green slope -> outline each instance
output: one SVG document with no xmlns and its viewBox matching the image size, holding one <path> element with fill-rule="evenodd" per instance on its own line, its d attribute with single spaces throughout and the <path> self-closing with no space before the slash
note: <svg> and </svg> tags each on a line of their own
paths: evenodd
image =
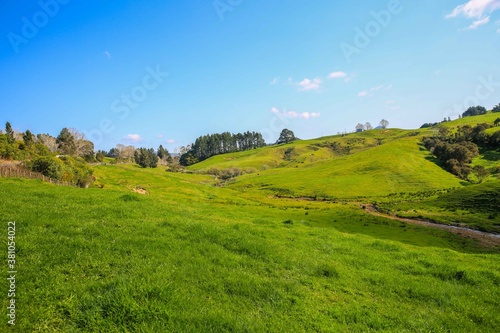
<svg viewBox="0 0 500 333">
<path fill-rule="evenodd" d="M 252 174 L 242 177 L 230 187 L 240 189 L 256 189 L 274 192 L 278 194 L 299 197 L 345 198 L 382 196 L 397 192 L 420 191 L 460 186 L 460 180 L 445 171 L 433 162 L 428 152 L 419 147 L 417 138 L 411 137 L 398 140 L 357 153 L 350 155 L 317 163 L 307 168 L 287 169 L 276 169 L 258 174 Z"/>
<path fill-rule="evenodd" d="M 499 319 L 497 310 L 500 305 L 500 268 L 497 254 L 480 254 L 476 243 L 442 231 L 407 225 L 364 214 L 361 209 L 340 204 L 275 200 L 269 205 L 265 197 L 255 200 L 238 197 L 231 189 L 212 187 L 207 176 L 168 173 L 162 170 L 144 170 L 130 165 L 97 167 L 96 174 L 102 188 L 82 189 L 56 186 L 32 180 L 0 179 L 0 216 L 6 230 L 6 221 L 16 221 L 18 315 L 15 327 L 7 328 L 13 332 L 205 332 L 210 331 L 271 332 L 409 331 L 496 331 Z M 150 193 L 142 196 L 131 191 L 139 184 Z M 3 297 L 0 304 L 6 309 L 8 299 Z M 5 278 L 2 287 L 8 290 Z"/>
<path fill-rule="evenodd" d="M 481 123 L 486 123 L 493 124 L 496 119 L 500 117 L 500 113 L 496 113 L 488 112 L 487 114 L 483 115 L 470 117 L 466 117 L 449 122 L 442 123 L 440 126 L 449 127 L 463 126 L 466 125 L 474 126 Z"/>
<path fill-rule="evenodd" d="M 500 233 L 500 180 L 493 180 L 486 183 L 472 185 L 450 191 L 437 196 L 422 200 L 415 200 L 415 198 L 408 197 L 402 202 L 385 202 L 380 205 L 383 209 L 387 209 L 401 217 L 420 218 L 428 219 L 437 222 L 448 224 L 464 225 L 478 230 Z"/>
<path fill-rule="evenodd" d="M 357 202 L 375 201 L 399 214 L 430 214 L 446 223 L 459 215 L 474 226 L 490 230 L 497 228 L 499 182 L 494 175 L 485 184 L 466 186 L 438 166 L 427 151 L 419 145 L 422 135 L 431 135 L 433 130 L 404 131 L 391 129 L 322 138 L 239 153 L 217 156 L 191 167 L 192 171 L 227 167 L 256 168 L 255 172 L 240 177 L 226 187 L 215 187 L 212 175 L 169 173 L 161 169 L 142 169 L 133 165 L 111 165 L 95 167 L 96 187 L 89 189 L 59 187 L 36 180 L 0 179 L 0 218 L 6 231 L 8 221 L 16 221 L 17 297 L 18 315 L 15 327 L 1 326 L 13 332 L 358 332 L 378 331 L 401 332 L 497 332 L 500 319 L 500 274 L 499 247 L 482 248 L 476 240 L 461 237 L 442 230 L 404 223 L 366 214 Z M 491 115 L 462 119 L 445 125 L 485 122 Z M 473 162 L 494 168 L 497 162 L 490 156 L 481 156 Z M 302 200 L 313 196 L 355 200 L 324 201 Z M 427 196 L 445 188 L 457 188 L 437 197 Z M 0 303 L 5 310 L 8 300 L 5 296 Z M 2 288 L 8 290 L 8 281 L 4 278 Z M 133 192 L 138 189 L 146 191 L 144 196 Z"/>
<path fill-rule="evenodd" d="M 249 173 L 239 178 L 229 187 L 242 191 L 263 191 L 267 194 L 292 197 L 348 198 L 385 196 L 392 193 L 429 191 L 438 189 L 460 187 L 463 183 L 459 179 L 442 169 L 432 155 L 421 146 L 421 137 L 433 135 L 434 129 L 412 130 L 388 129 L 390 130 L 374 130 L 342 136 L 335 136 L 295 142 L 287 145 L 271 146 L 255 150 L 216 156 L 190 167 L 194 171 L 205 171 L 211 168 L 224 169 L 234 167 L 251 168 Z M 492 123 L 498 115 L 490 113 L 482 116 L 469 117 L 450 122 L 443 123 L 442 126 L 455 127 L 468 124 L 473 126 L 479 123 Z M 475 159 L 474 164 L 484 165 L 493 171 L 500 164 L 498 153 L 490 151 Z"/>
</svg>

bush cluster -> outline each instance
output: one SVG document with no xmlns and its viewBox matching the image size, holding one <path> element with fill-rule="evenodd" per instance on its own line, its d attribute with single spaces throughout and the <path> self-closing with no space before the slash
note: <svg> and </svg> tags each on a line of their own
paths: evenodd
<svg viewBox="0 0 500 333">
<path fill-rule="evenodd" d="M 87 164 L 84 159 L 67 156 L 62 156 L 58 157 L 54 156 L 38 156 L 25 163 L 32 171 L 39 172 L 46 176 L 56 180 L 65 181 L 81 187 L 87 187 L 91 185 L 94 180 L 93 172 Z"/>
<path fill-rule="evenodd" d="M 423 138 L 423 145 L 436 156 L 439 160 L 443 162 L 447 171 L 463 179 L 467 179 L 472 170 L 469 164 L 473 158 L 479 155 L 479 146 L 494 148 L 500 148 L 500 130 L 491 135 L 487 134 L 485 131 L 493 126 L 488 124 L 479 124 L 474 127 L 468 125 L 460 127 L 452 134 L 449 129 L 441 127 L 437 136 L 430 138 Z M 480 174 L 484 171 L 478 169 L 476 173 Z"/>
</svg>

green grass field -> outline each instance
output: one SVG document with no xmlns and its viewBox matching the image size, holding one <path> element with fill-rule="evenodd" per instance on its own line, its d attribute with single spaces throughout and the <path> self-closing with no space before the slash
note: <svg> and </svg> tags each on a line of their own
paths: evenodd
<svg viewBox="0 0 500 333">
<path fill-rule="evenodd" d="M 442 332 L 497 332 L 500 325 L 500 247 L 483 248 L 478 241 L 441 230 L 409 224 L 367 214 L 360 206 L 376 201 L 384 207 L 402 214 L 439 214 L 442 222 L 449 222 L 453 216 L 463 216 L 467 226 L 497 231 L 499 180 L 493 175 L 482 184 L 465 186 L 460 180 L 443 170 L 419 144 L 422 136 L 433 131 L 378 130 L 341 137 L 328 137 L 247 152 L 217 156 L 192 167 L 191 171 L 230 167 L 255 168 L 255 172 L 244 175 L 223 187 L 215 186 L 214 176 L 199 174 L 165 172 L 164 168 L 142 169 L 134 165 L 104 165 L 94 167 L 96 179 L 95 188 L 83 189 L 51 185 L 37 180 L 0 178 L 0 215 L 7 243 L 7 221 L 16 221 L 16 326 L 7 328 L 7 315 L 1 325 L 4 332 Z M 350 150 L 332 150 L 332 142 Z M 4 296 L 1 303 L 6 315 L 8 299 Z M 7 293 L 8 281 L 4 278 L 0 286 Z M 7 261 L 7 250 L 4 246 L 3 259 Z"/>
<path fill-rule="evenodd" d="M 409 198 L 403 202 L 395 203 L 390 201 L 381 205 L 382 207 L 391 211 L 402 217 L 423 218 L 443 223 L 465 225 L 479 230 L 500 233 L 500 181 L 493 181 L 486 183 L 472 185 L 451 191 L 451 192 L 424 200 L 413 200 Z"/>
</svg>

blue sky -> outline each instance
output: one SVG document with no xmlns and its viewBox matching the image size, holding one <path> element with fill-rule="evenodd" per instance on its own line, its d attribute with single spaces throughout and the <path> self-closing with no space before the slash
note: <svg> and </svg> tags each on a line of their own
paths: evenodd
<svg viewBox="0 0 500 333">
<path fill-rule="evenodd" d="M 200 135 L 217 132 L 261 131 L 268 142 L 276 140 L 281 129 L 286 127 L 302 138 L 311 138 L 353 130 L 356 124 L 368 122 L 376 126 L 382 118 L 387 119 L 391 127 L 414 128 L 425 122 L 438 121 L 448 116 L 455 118 L 469 106 L 479 104 L 490 108 L 500 102 L 500 0 L 400 0 L 342 1 L 320 0 L 266 1 L 262 0 L 108 1 L 41 0 L 31 2 L 3 1 L 0 8 L 0 123 L 10 121 L 16 130 L 57 135 L 63 127 L 77 128 L 96 143 L 96 148 L 109 149 L 119 143 L 150 147 L 162 144 L 172 151 L 179 146 L 191 143 Z"/>
</svg>

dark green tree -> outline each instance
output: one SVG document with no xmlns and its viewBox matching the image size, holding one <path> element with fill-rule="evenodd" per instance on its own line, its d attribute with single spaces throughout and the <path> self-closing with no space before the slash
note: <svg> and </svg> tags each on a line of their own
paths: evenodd
<svg viewBox="0 0 500 333">
<path fill-rule="evenodd" d="M 144 168 L 156 168 L 157 166 L 158 161 L 158 157 L 153 148 L 148 149 L 146 148 L 139 148 L 135 150 L 134 155 L 134 159 L 137 164 Z"/>
<path fill-rule="evenodd" d="M 280 136 L 277 141 L 276 144 L 286 144 L 297 140 L 299 139 L 295 136 L 294 132 L 288 129 L 283 129 L 281 133 L 280 132 Z"/>
<path fill-rule="evenodd" d="M 194 144 L 191 145 L 181 153 L 180 163 L 184 166 L 190 165 L 204 160 L 215 155 L 260 148 L 265 146 L 265 142 L 260 132 L 258 133 L 248 131 L 244 133 L 232 134 L 228 132 L 217 134 L 205 135 L 197 138 Z"/>
<path fill-rule="evenodd" d="M 15 142 L 14 133 L 11 126 L 10 122 L 6 122 L 5 128 L 5 132 L 7 139 L 8 144 L 12 144 Z"/>
<path fill-rule="evenodd" d="M 500 118 L 498 118 L 494 121 L 494 125 L 496 126 L 500 126 Z"/>
<path fill-rule="evenodd" d="M 164 161 L 168 161 L 170 163 L 172 160 L 172 158 L 168 150 L 166 149 L 165 149 L 161 144 L 157 150 L 157 156 L 158 156 L 160 160 Z"/>
<path fill-rule="evenodd" d="M 495 113 L 500 112 L 500 102 L 499 104 L 493 107 L 492 112 Z"/>
<path fill-rule="evenodd" d="M 70 131 L 69 132 L 68 128 L 63 128 L 60 133 L 58 137 L 56 138 L 56 142 L 58 146 L 58 149 L 61 154 L 68 155 L 75 155 L 77 150 L 77 149 L 74 138 Z"/>
<path fill-rule="evenodd" d="M 33 146 L 34 142 L 34 138 L 33 140 L 34 135 L 29 131 L 31 130 L 27 130 L 23 135 L 23 140 L 26 147 L 30 147 Z"/>
<path fill-rule="evenodd" d="M 469 107 L 462 115 L 463 117 L 467 117 L 481 115 L 486 114 L 487 112 L 486 108 L 482 106 L 471 106 L 473 107 Z"/>
</svg>

